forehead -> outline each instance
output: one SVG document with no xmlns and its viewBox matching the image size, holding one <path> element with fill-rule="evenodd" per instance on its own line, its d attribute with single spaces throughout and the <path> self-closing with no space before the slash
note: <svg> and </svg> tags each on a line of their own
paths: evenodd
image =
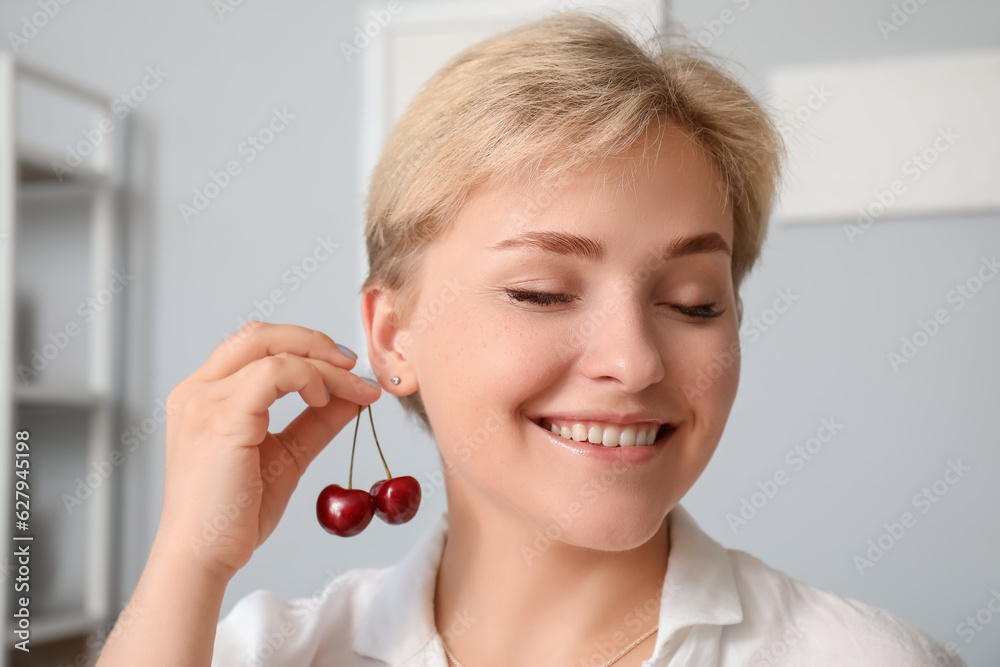
<svg viewBox="0 0 1000 667">
<path fill-rule="evenodd" d="M 567 230 L 594 231 L 629 228 L 644 233 L 675 228 L 680 232 L 716 231 L 732 245 L 732 211 L 720 170 L 713 159 L 695 139 L 670 123 L 649 130 L 626 150 L 614 156 L 590 162 L 583 167 L 553 172 L 540 171 L 512 182 L 487 184 L 470 191 L 450 231 L 459 236 L 484 240 L 508 237 L 528 230 L 558 228 Z"/>
</svg>

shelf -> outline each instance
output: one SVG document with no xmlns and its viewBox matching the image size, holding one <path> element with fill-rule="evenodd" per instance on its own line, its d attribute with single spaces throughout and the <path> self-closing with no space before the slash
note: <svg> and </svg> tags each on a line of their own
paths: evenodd
<svg viewBox="0 0 1000 667">
<path fill-rule="evenodd" d="M 16 388 L 14 394 L 16 402 L 21 405 L 51 407 L 98 408 L 110 404 L 110 398 L 105 393 L 87 389 L 64 389 L 41 387 Z"/>
<path fill-rule="evenodd" d="M 53 639 L 60 639 L 70 636 L 88 634 L 95 631 L 102 625 L 102 621 L 81 611 L 46 614 L 32 619 L 31 630 L 31 642 L 40 644 Z M 7 641 L 8 646 L 13 645 L 16 641 L 12 634 L 8 634 Z"/>
<path fill-rule="evenodd" d="M 20 182 L 17 187 L 16 194 L 19 200 L 32 202 L 71 198 L 84 198 L 94 196 L 94 186 L 84 181 L 66 179 L 65 183 L 54 180 L 37 180 Z"/>
<path fill-rule="evenodd" d="M 113 541 L 118 509 L 114 504 L 116 479 L 102 473 L 121 459 L 109 457 L 115 445 L 118 414 L 118 313 L 125 300 L 100 297 L 118 265 L 116 257 L 123 246 L 123 230 L 116 219 L 117 198 L 124 180 L 111 136 L 87 148 L 68 129 L 96 108 L 101 119 L 111 118 L 113 99 L 62 76 L 28 64 L 0 48 L 0 166 L 0 228 L 9 236 L 0 242 L 0 274 L 12 278 L 0 285 L 0 337 L 9 374 L 0 384 L 0 433 L 13 433 L 15 424 L 30 432 L 36 446 L 31 449 L 32 529 L 38 534 L 31 586 L 31 647 L 34 664 L 64 664 L 41 656 L 60 655 L 77 639 L 105 630 L 115 607 L 118 547 Z M 14 457 L 0 457 L 0 513 L 13 514 Z M 23 364 L 43 373 L 33 384 L 19 382 L 16 367 L 29 348 L 51 363 Z M 3 625 L 8 651 L 0 651 L 0 667 L 19 663 L 13 632 L 15 621 L 9 614 Z M 8 586 L 0 588 L 0 608 L 11 612 L 16 592 Z M 76 166 L 65 161 L 79 149 L 89 153 Z M 101 308 L 81 313 L 88 298 L 100 300 Z M 65 506 L 66 493 L 79 493 L 80 505 Z M 38 349 L 57 346 L 58 363 L 51 349 L 39 354 Z M 0 536 L 12 537 L 10 520 Z"/>
<path fill-rule="evenodd" d="M 17 144 L 18 178 L 19 183 L 82 181 L 98 184 L 104 183 L 110 180 L 108 171 L 95 164 L 84 162 L 75 167 L 71 167 L 71 172 L 65 175 L 60 180 L 60 175 L 56 173 L 52 166 L 54 162 L 63 163 L 64 156 L 48 148 L 22 141 Z"/>
</svg>

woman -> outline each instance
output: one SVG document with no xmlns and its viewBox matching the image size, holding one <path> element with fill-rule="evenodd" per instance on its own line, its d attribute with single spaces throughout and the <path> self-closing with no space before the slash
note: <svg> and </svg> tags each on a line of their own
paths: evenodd
<svg viewBox="0 0 1000 667">
<path fill-rule="evenodd" d="M 759 257 L 779 175 L 781 144 L 774 126 L 756 100 L 703 55 L 666 45 L 648 53 L 612 24 L 586 13 L 566 12 L 505 33 L 459 54 L 427 83 L 395 127 L 371 181 L 366 231 L 371 273 L 362 288 L 362 315 L 377 381 L 350 374 L 356 356 L 321 333 L 292 326 L 254 323 L 224 343 L 168 400 L 167 479 L 162 518 L 149 561 L 131 603 L 135 612 L 110 640 L 98 665 L 275 665 L 455 665 L 462 667 L 549 665 L 962 665 L 928 635 L 883 611 L 799 582 L 743 552 L 725 549 L 702 532 L 679 503 L 710 461 L 735 399 L 739 375 L 740 285 Z M 264 591 L 245 597 L 217 627 L 225 585 L 274 529 L 305 467 L 340 430 L 381 395 L 381 386 L 398 397 L 436 439 L 445 471 L 448 511 L 394 569 L 350 571 L 325 589 L 320 599 L 286 602 Z M 310 406 L 280 434 L 268 434 L 268 406 L 293 391 Z M 201 526 L 226 515 L 219 537 L 203 540 Z M 282 463 L 276 479 L 261 475 L 274 460 Z"/>
</svg>

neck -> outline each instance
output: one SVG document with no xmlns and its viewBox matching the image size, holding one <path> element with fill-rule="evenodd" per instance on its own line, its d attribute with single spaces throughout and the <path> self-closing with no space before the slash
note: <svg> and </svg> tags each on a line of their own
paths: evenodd
<svg viewBox="0 0 1000 667">
<path fill-rule="evenodd" d="M 458 481 L 448 485 L 449 527 L 436 584 L 434 621 L 448 648 L 465 667 L 522 666 L 543 664 L 580 665 L 602 665 L 657 625 L 663 583 L 669 554 L 669 533 L 666 519 L 648 542 L 626 551 L 606 552 L 551 540 L 520 516 L 479 496 Z M 616 665 L 639 664 L 633 657 L 650 657 L 656 636 L 655 631 Z"/>
</svg>

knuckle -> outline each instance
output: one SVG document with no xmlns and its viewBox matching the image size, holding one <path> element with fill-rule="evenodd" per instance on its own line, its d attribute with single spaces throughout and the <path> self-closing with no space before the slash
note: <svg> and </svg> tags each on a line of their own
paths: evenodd
<svg viewBox="0 0 1000 667">
<path fill-rule="evenodd" d="M 266 327 L 266 323 L 259 320 L 248 320 L 233 336 L 241 339 L 251 337 L 258 333 Z"/>
<path fill-rule="evenodd" d="M 253 362 L 254 371 L 255 370 L 264 375 L 271 376 L 275 375 L 282 367 L 285 360 L 276 356 L 267 356 Z"/>
<path fill-rule="evenodd" d="M 322 346 L 330 346 L 332 347 L 336 345 L 335 341 L 331 337 L 324 333 L 320 331 L 312 328 L 310 336 Z"/>
<path fill-rule="evenodd" d="M 185 399 L 185 397 L 180 384 L 170 391 L 165 400 L 165 406 L 168 416 L 172 414 L 177 414 L 183 406 Z"/>
<path fill-rule="evenodd" d="M 311 376 L 310 380 L 318 382 L 321 384 L 325 384 L 325 378 L 322 372 L 316 365 L 312 364 L 308 364 L 309 366 Z"/>
<path fill-rule="evenodd" d="M 209 401 L 209 392 L 203 389 L 195 391 L 182 402 L 178 405 L 176 415 L 182 421 L 199 420 L 201 416 L 205 411 L 206 405 Z"/>
<path fill-rule="evenodd" d="M 241 328 L 241 330 L 253 332 L 261 329 L 265 327 L 266 323 L 262 321 L 258 320 L 254 320 L 250 319 Z"/>
<path fill-rule="evenodd" d="M 290 442 L 282 438 L 281 442 L 283 449 L 282 456 L 286 455 L 290 457 L 292 465 L 294 465 L 297 476 L 300 477 L 304 474 L 308 464 L 303 448 L 294 440 Z"/>
</svg>

